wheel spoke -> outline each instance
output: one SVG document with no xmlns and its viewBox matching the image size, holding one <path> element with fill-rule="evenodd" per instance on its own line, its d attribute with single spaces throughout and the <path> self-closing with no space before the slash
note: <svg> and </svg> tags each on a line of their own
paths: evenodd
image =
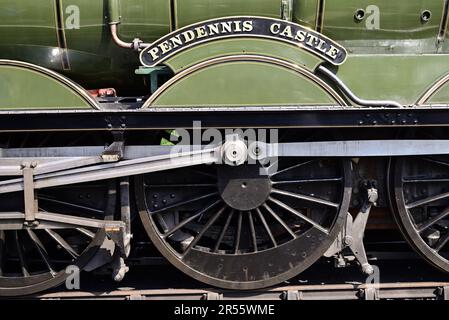
<svg viewBox="0 0 449 320">
<path fill-rule="evenodd" d="M 19 240 L 18 231 L 16 230 L 13 231 L 14 235 L 14 239 L 16 247 L 19 260 L 21 268 L 22 275 L 25 277 L 27 277 L 30 275 L 27 267 L 25 261 L 21 244 Z"/>
<path fill-rule="evenodd" d="M 447 249 L 447 245 L 449 241 L 449 231 L 445 230 L 447 220 L 449 216 L 449 206 L 447 203 L 449 200 L 449 190 L 439 190 L 439 188 L 449 183 L 449 164 L 447 157 L 443 158 L 431 156 L 413 157 L 404 158 L 395 162 L 392 178 L 394 178 L 394 193 L 393 198 L 397 207 L 395 214 L 401 228 L 405 234 L 408 241 L 411 245 L 431 263 L 441 269 L 449 272 L 449 267 L 446 256 L 439 251 Z M 414 190 L 422 191 L 421 198 L 416 198 Z M 433 192 L 425 193 L 428 188 L 431 190 L 438 190 Z"/>
<path fill-rule="evenodd" d="M 221 202 L 221 200 L 218 200 L 213 203 L 209 205 L 205 208 L 200 210 L 190 217 L 184 220 L 180 223 L 162 235 L 164 239 L 170 236 L 177 231 L 192 221 L 198 218 L 210 209 L 215 206 Z"/>
<path fill-rule="evenodd" d="M 226 208 L 226 206 L 223 206 L 213 217 L 209 219 L 209 220 L 195 237 L 185 250 L 182 255 L 185 256 L 198 242 L 203 236 L 208 229 L 213 225 L 218 218 L 219 218 Z"/>
<path fill-rule="evenodd" d="M 53 230 L 49 229 L 45 229 L 45 230 L 50 236 L 53 239 L 73 258 L 75 259 L 79 257 L 79 254 L 66 242 L 64 238 L 63 238 L 57 233 Z"/>
<path fill-rule="evenodd" d="M 95 233 L 94 233 L 87 229 L 79 227 L 80 228 L 76 228 L 76 230 L 88 237 L 92 239 L 95 237 Z"/>
<path fill-rule="evenodd" d="M 196 173 L 200 175 L 206 176 L 211 178 L 216 179 L 216 176 L 214 174 L 207 172 L 196 170 L 192 170 L 193 173 Z"/>
<path fill-rule="evenodd" d="M 34 245 L 48 269 L 53 276 L 57 275 L 56 274 L 51 265 L 50 259 L 47 252 L 45 248 L 37 236 L 32 230 L 28 229 L 26 230 Z"/>
<path fill-rule="evenodd" d="M 314 221 L 302 214 L 296 210 L 281 202 L 271 197 L 268 199 L 282 208 L 297 216 L 298 217 L 307 222 L 317 229 L 326 234 L 330 232 Z"/>
<path fill-rule="evenodd" d="M 422 224 L 418 227 L 418 231 L 421 232 L 422 232 L 442 219 L 448 216 L 449 214 L 449 207 L 446 207 L 441 213 Z"/>
<path fill-rule="evenodd" d="M 251 236 L 253 244 L 254 252 L 257 252 L 258 250 L 257 243 L 257 239 L 254 224 L 252 213 L 250 210 L 248 213 L 249 224 L 250 226 Z"/>
<path fill-rule="evenodd" d="M 150 213 L 151 215 L 173 209 L 179 207 L 196 202 L 197 201 L 205 199 L 213 196 L 218 195 L 218 192 L 214 192 L 198 197 L 194 198 L 184 201 L 173 204 L 155 211 L 150 211 Z"/>
<path fill-rule="evenodd" d="M 410 209 L 434 202 L 439 200 L 444 199 L 449 197 L 449 192 L 447 192 L 445 193 L 433 196 L 428 197 L 408 204 L 406 204 L 406 208 Z"/>
<path fill-rule="evenodd" d="M 317 161 L 317 159 L 313 159 L 311 160 L 294 165 L 281 170 L 276 172 L 272 174 L 271 173 L 271 177 L 273 177 L 281 173 L 287 172 L 287 171 L 298 168 L 305 165 L 312 163 Z"/>
<path fill-rule="evenodd" d="M 243 216 L 242 212 L 239 212 L 237 223 L 236 235 L 235 237 L 234 250 L 234 254 L 237 254 L 240 244 L 241 233 L 242 225 L 242 220 Z"/>
<path fill-rule="evenodd" d="M 445 182 L 449 182 L 449 178 L 432 178 L 408 177 L 409 178 L 405 178 L 401 181 L 404 183 L 436 183 Z"/>
<path fill-rule="evenodd" d="M 41 200 L 45 202 L 49 202 L 62 205 L 68 207 L 76 209 L 79 209 L 95 213 L 96 214 L 104 214 L 104 211 L 97 209 L 80 205 L 75 204 L 63 201 L 58 200 L 44 196 L 38 196 L 38 200 Z"/>
<path fill-rule="evenodd" d="M 214 247 L 213 252 L 217 252 L 225 234 L 228 228 L 233 216 L 235 212 L 233 209 L 228 216 L 224 225 L 223 226 L 219 236 Z"/>
<path fill-rule="evenodd" d="M 302 194 L 292 193 L 287 191 L 276 189 L 273 188 L 272 191 L 273 193 L 291 197 L 303 200 L 314 203 L 332 207 L 337 208 L 339 207 L 339 204 L 319 198 L 312 196 L 307 196 Z"/>
<path fill-rule="evenodd" d="M 286 231 L 294 238 L 296 238 L 297 237 L 295 233 L 292 230 L 269 206 L 265 203 L 263 206 L 275 220 L 279 222 Z"/>
<path fill-rule="evenodd" d="M 431 158 L 425 157 L 420 157 L 420 159 L 433 163 L 448 167 L 449 165 L 449 163 L 443 161 L 437 160 Z"/>
<path fill-rule="evenodd" d="M 216 184 L 163 184 L 159 185 L 147 185 L 144 187 L 149 188 L 186 188 L 205 187 L 216 187 Z"/>
<path fill-rule="evenodd" d="M 273 185 L 290 184 L 310 183 L 329 182 L 341 182 L 343 178 L 339 177 L 335 177 L 337 178 L 325 178 L 307 179 L 289 180 L 273 181 L 272 183 Z"/>
<path fill-rule="evenodd" d="M 275 247 L 277 247 L 277 243 L 271 231 L 269 226 L 266 221 L 262 213 L 258 207 L 256 210 L 260 219 L 266 231 L 269 236 L 270 239 L 274 246 Z"/>
<path fill-rule="evenodd" d="M 435 248 L 436 251 L 438 252 L 448 243 L 449 239 L 449 232 L 447 232 L 445 236 L 441 239 L 440 239 Z"/>
</svg>

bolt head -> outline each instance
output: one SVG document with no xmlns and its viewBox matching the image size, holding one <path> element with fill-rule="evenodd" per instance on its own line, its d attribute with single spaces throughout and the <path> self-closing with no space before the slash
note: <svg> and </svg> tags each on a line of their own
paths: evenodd
<svg viewBox="0 0 449 320">
<path fill-rule="evenodd" d="M 368 275 L 372 275 L 374 273 L 374 269 L 371 265 L 367 264 L 362 266 L 362 272 Z"/>
<path fill-rule="evenodd" d="M 345 236 L 344 241 L 345 245 L 349 246 L 352 245 L 353 242 L 353 238 L 350 236 Z"/>
<path fill-rule="evenodd" d="M 222 155 L 223 159 L 226 164 L 234 166 L 238 166 L 242 164 L 246 161 L 248 154 L 248 149 L 244 141 L 238 139 L 231 141 L 227 141 L 223 144 L 222 151 Z"/>
</svg>

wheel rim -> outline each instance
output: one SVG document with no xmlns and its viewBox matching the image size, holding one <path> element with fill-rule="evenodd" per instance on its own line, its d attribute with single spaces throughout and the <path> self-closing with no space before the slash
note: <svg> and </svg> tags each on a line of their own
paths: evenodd
<svg viewBox="0 0 449 320">
<path fill-rule="evenodd" d="M 414 157 L 402 158 L 395 161 L 393 177 L 395 202 L 395 216 L 400 228 L 406 239 L 423 258 L 441 270 L 449 272 L 449 256 L 447 252 L 449 248 L 449 196 L 447 187 L 449 180 L 449 158 L 445 156 L 427 156 L 423 157 Z"/>
<path fill-rule="evenodd" d="M 135 189 L 141 219 L 149 236 L 155 245 L 168 260 L 182 271 L 196 279 L 211 285 L 231 289 L 255 289 L 270 286 L 289 279 L 306 269 L 324 254 L 339 232 L 348 209 L 351 190 L 350 161 L 322 159 L 291 159 L 283 158 L 277 164 L 280 168 L 273 171 L 274 166 L 267 168 L 251 165 L 232 167 L 224 165 L 204 166 L 168 171 L 161 174 L 150 174 L 135 178 Z M 259 176 L 259 170 L 266 172 L 269 176 Z"/>
<path fill-rule="evenodd" d="M 103 242 L 105 235 L 104 231 L 87 228 L 71 228 L 69 229 L 38 229 L 16 230 L 0 230 L 0 296 L 12 296 L 33 294 L 58 285 L 64 282 L 67 277 L 66 267 L 70 265 L 76 266 L 81 270 L 90 260 Z M 115 203 L 115 187 L 113 182 L 100 182 L 94 183 L 45 189 L 38 192 L 39 210 L 63 214 L 68 214 L 98 219 L 111 219 L 114 211 Z M 17 208 L 17 203 L 21 203 L 23 197 L 21 193 L 4 195 L 6 200 L 1 202 L 10 204 L 5 208 L 1 208 L 4 212 L 16 209 L 23 210 L 23 208 Z"/>
</svg>

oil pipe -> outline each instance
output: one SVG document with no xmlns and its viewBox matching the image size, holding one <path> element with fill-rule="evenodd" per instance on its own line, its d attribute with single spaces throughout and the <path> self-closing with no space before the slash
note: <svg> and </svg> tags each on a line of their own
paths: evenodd
<svg viewBox="0 0 449 320">
<path fill-rule="evenodd" d="M 121 22 L 120 4 L 120 0 L 108 0 L 107 3 L 108 16 L 110 28 L 111 35 L 113 40 L 116 45 L 122 48 L 133 49 L 138 51 L 152 45 L 148 43 L 144 43 L 140 38 L 136 38 L 131 42 L 126 42 L 120 39 L 118 32 L 118 26 Z"/>
</svg>

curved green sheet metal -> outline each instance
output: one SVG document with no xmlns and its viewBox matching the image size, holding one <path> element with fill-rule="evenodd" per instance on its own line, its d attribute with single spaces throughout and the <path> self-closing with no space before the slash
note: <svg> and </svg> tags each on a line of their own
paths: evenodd
<svg viewBox="0 0 449 320">
<path fill-rule="evenodd" d="M 426 103 L 427 104 L 449 104 L 449 84 L 447 83 L 442 87 L 433 95 L 430 98 Z"/>
<path fill-rule="evenodd" d="M 23 109 L 29 110 L 36 109 L 75 109 L 98 108 L 94 99 L 89 96 L 87 92 L 76 84 L 65 78 L 51 71 L 39 67 L 26 64 L 19 62 L 0 60 L 0 109 L 12 110 Z"/>
<path fill-rule="evenodd" d="M 241 38 L 235 39 L 228 39 L 206 43 L 193 47 L 185 51 L 181 52 L 164 63 L 168 66 L 176 73 L 189 67 L 197 63 L 221 56 L 244 54 L 257 54 L 285 60 L 303 67 L 311 71 L 315 70 L 318 65 L 324 61 L 297 46 L 266 39 Z"/>
<path fill-rule="evenodd" d="M 157 98 L 152 102 L 151 107 L 175 106 L 184 107 L 215 107 L 238 106 L 254 106 L 323 105 L 335 105 L 336 101 L 332 96 L 316 83 L 297 72 L 281 66 L 263 62 L 247 61 L 234 61 L 208 66 L 187 75 L 167 88 L 161 88 L 160 92 L 155 93 Z"/>
</svg>

